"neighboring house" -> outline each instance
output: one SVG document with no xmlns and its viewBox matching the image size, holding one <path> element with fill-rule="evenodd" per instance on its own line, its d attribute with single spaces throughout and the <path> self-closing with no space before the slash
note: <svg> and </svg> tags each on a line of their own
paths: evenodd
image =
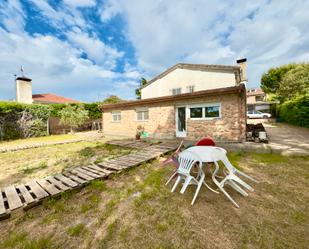
<svg viewBox="0 0 309 249">
<path fill-rule="evenodd" d="M 33 103 L 48 104 L 65 103 L 79 103 L 81 102 L 73 99 L 72 99 L 60 96 L 51 93 L 48 93 L 44 94 L 34 94 L 32 95 Z"/>
<path fill-rule="evenodd" d="M 20 77 L 16 77 L 16 101 L 20 103 L 24 103 L 28 104 L 35 103 L 45 104 L 64 103 L 80 103 L 79 101 L 72 99 L 56 95 L 51 93 L 37 94 L 32 94 L 32 81 L 31 79 L 24 76 Z"/>
<path fill-rule="evenodd" d="M 167 71 L 151 80 L 142 90 L 142 99 L 115 104 L 106 104 L 102 105 L 103 119 L 103 131 L 105 135 L 118 135 L 134 137 L 138 126 L 143 126 L 145 130 L 151 137 L 158 138 L 169 138 L 182 137 L 190 139 L 196 139 L 211 135 L 217 141 L 223 141 L 240 142 L 245 140 L 246 128 L 246 90 L 245 86 L 246 78 L 245 60 L 241 60 L 242 66 L 204 65 L 178 64 Z M 186 85 L 180 85 L 184 81 L 187 85 L 194 84 L 195 88 L 193 91 L 175 92 L 168 90 L 178 87 L 184 90 Z M 177 73 L 178 78 L 174 75 L 177 70 L 181 70 Z"/>
<path fill-rule="evenodd" d="M 261 90 L 263 89 L 250 89 L 248 90 L 247 91 L 247 107 L 248 111 L 253 111 L 253 110 L 270 113 L 271 109 L 271 105 L 278 103 L 274 101 L 267 101 L 267 95 Z"/>
<path fill-rule="evenodd" d="M 158 97 L 188 93 L 212 89 L 235 86 L 241 83 L 246 83 L 247 79 L 246 74 L 246 59 L 237 60 L 237 65 L 233 66 L 221 65 L 189 64 L 180 63 L 175 65 L 154 78 L 145 85 L 141 87 L 141 99 L 153 98 Z"/>
</svg>

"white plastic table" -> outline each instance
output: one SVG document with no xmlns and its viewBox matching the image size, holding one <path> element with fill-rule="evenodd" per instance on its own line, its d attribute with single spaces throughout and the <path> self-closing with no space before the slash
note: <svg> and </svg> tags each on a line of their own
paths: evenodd
<svg viewBox="0 0 309 249">
<path fill-rule="evenodd" d="M 184 151 L 189 151 L 195 153 L 193 154 L 197 154 L 204 164 L 205 163 L 212 163 L 213 161 L 212 157 L 211 155 L 214 149 L 217 148 L 227 153 L 228 152 L 224 149 L 220 147 L 210 146 L 193 146 L 189 148 Z M 204 181 L 204 185 L 212 191 L 216 193 L 220 193 L 219 192 L 213 189 L 207 184 L 205 180 Z"/>
<path fill-rule="evenodd" d="M 211 155 L 214 149 L 217 148 L 227 153 L 225 149 L 219 147 L 211 146 L 193 146 L 185 150 L 188 151 L 192 152 L 196 154 L 202 159 L 203 163 L 209 163 L 213 162 Z"/>
</svg>

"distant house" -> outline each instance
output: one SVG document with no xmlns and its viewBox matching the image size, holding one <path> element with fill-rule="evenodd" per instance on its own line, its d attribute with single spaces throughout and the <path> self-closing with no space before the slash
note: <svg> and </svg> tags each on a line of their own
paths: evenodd
<svg viewBox="0 0 309 249">
<path fill-rule="evenodd" d="M 34 94 L 32 94 L 32 81 L 31 79 L 24 76 L 20 77 L 16 77 L 16 101 L 20 103 L 25 103 L 29 104 L 34 103 L 46 104 L 65 103 L 80 103 L 79 101 L 61 96 L 50 93 Z"/>
<path fill-rule="evenodd" d="M 48 104 L 66 103 L 79 103 L 81 102 L 73 99 L 72 99 L 60 96 L 51 93 L 48 93 L 44 94 L 34 94 L 32 95 L 33 103 Z"/>
<path fill-rule="evenodd" d="M 271 105 L 278 103 L 274 101 L 268 101 L 267 96 L 263 91 L 264 90 L 256 88 L 254 89 L 249 89 L 246 94 L 247 96 L 247 107 L 248 111 L 252 111 L 253 110 L 265 112 L 270 113 L 271 109 Z"/>
<path fill-rule="evenodd" d="M 232 66 L 218 65 L 212 65 L 178 64 L 157 76 L 141 89 L 141 100 L 129 101 L 123 103 L 113 104 L 105 104 L 101 106 L 103 114 L 103 131 L 105 135 L 120 135 L 130 137 L 134 137 L 138 126 L 142 126 L 149 135 L 156 138 L 172 138 L 179 137 L 191 139 L 195 139 L 207 136 L 211 136 L 218 141 L 223 141 L 240 142 L 245 140 L 246 128 L 246 90 L 245 85 L 246 79 L 246 59 L 238 61 L 239 65 Z"/>
</svg>

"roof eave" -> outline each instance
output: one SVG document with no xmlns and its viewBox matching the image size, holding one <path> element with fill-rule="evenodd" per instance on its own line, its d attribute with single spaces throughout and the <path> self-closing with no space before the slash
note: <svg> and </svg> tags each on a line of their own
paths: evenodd
<svg viewBox="0 0 309 249">
<path fill-rule="evenodd" d="M 102 111 L 107 110 L 126 107 L 133 106 L 145 105 L 158 103 L 163 102 L 172 102 L 174 101 L 190 99 L 200 97 L 215 95 L 220 95 L 224 94 L 241 92 L 245 92 L 245 86 L 242 84 L 238 86 L 229 87 L 214 89 L 207 90 L 190 93 L 188 93 L 177 95 L 172 95 L 154 98 L 144 99 L 140 100 L 128 101 L 120 103 L 112 104 L 103 104 L 100 108 Z"/>
</svg>

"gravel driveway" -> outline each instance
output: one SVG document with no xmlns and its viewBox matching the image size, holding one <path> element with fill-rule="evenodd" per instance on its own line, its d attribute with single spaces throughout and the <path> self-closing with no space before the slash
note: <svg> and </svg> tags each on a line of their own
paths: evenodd
<svg viewBox="0 0 309 249">
<path fill-rule="evenodd" d="M 283 123 L 275 123 L 274 121 L 266 120 L 259 120 L 259 122 L 262 122 L 267 132 L 269 139 L 269 145 L 274 149 L 282 150 L 284 152 L 281 154 L 300 155 L 309 155 L 309 128 L 299 127 Z M 256 123 L 258 120 L 253 121 Z"/>
</svg>

